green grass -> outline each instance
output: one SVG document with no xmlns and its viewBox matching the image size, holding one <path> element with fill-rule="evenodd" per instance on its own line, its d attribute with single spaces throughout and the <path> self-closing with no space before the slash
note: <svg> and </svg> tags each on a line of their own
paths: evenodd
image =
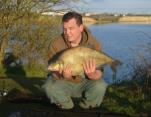
<svg viewBox="0 0 151 117">
<path fill-rule="evenodd" d="M 0 67 L 0 90 L 5 90 L 9 92 L 15 91 L 14 90 L 14 89 L 24 93 L 25 94 L 31 94 L 35 95 L 39 94 L 40 91 L 41 93 L 41 87 L 44 82 L 46 78 L 47 72 L 46 72 L 44 67 L 42 66 L 38 66 L 36 65 L 31 68 L 27 66 L 23 66 L 11 67 L 4 68 Z"/>
<path fill-rule="evenodd" d="M 40 65 L 34 65 L 31 67 L 27 66 L 23 66 L 19 65 L 15 67 L 6 67 L 0 66 L 0 76 L 7 77 L 17 76 L 18 78 L 18 76 L 21 77 L 45 77 L 47 74 L 46 68 L 44 66 Z"/>
<path fill-rule="evenodd" d="M 105 97 L 103 102 L 102 107 L 106 111 L 112 112 L 123 113 L 133 116 L 138 116 L 142 115 L 147 116 L 151 115 L 151 104 L 150 95 L 145 93 L 144 91 L 140 92 L 138 92 L 137 87 L 134 86 L 132 82 L 133 82 L 132 80 L 130 81 L 126 81 L 126 83 L 124 82 L 118 84 L 114 84 L 108 87 L 108 89 L 106 93 L 106 97 Z"/>
</svg>

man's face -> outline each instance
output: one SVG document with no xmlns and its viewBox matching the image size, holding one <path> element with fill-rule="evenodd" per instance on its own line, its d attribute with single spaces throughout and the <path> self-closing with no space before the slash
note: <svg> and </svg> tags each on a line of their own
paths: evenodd
<svg viewBox="0 0 151 117">
<path fill-rule="evenodd" d="M 68 40 L 68 41 L 73 42 L 75 42 L 80 39 L 78 38 L 81 38 L 81 32 L 83 31 L 83 27 L 82 23 L 79 27 L 79 24 L 78 26 L 75 19 L 73 18 L 71 19 L 67 22 L 63 22 L 63 32 L 65 36 Z"/>
</svg>

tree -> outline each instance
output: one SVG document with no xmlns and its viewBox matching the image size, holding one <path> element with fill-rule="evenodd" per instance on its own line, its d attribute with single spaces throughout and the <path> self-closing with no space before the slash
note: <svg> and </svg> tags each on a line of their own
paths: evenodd
<svg viewBox="0 0 151 117">
<path fill-rule="evenodd" d="M 33 3 L 32 0 L 1 0 L 0 3 L 0 24 L 1 26 L 0 31 L 1 29 L 0 37 L 1 41 L 0 39 L 0 62 L 3 58 L 4 54 L 4 52 L 8 44 L 9 39 L 12 32 L 13 27 L 16 25 L 17 25 L 18 20 L 23 18 L 25 14 L 27 14 L 32 11 L 31 10 L 36 3 Z"/>
</svg>

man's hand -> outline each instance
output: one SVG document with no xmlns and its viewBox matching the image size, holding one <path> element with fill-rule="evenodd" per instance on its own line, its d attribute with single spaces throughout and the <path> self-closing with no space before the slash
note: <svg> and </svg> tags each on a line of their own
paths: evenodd
<svg viewBox="0 0 151 117">
<path fill-rule="evenodd" d="M 96 61 L 93 59 L 89 59 L 85 61 L 83 65 L 83 66 L 85 73 L 89 79 L 94 80 L 100 79 L 102 76 L 102 72 L 100 70 L 96 70 Z"/>
<path fill-rule="evenodd" d="M 65 66 L 63 69 L 59 69 L 58 71 L 53 71 L 53 75 L 55 76 L 55 79 L 59 80 L 60 79 L 71 80 L 72 78 L 72 74 L 71 67 L 69 65 Z"/>
<path fill-rule="evenodd" d="M 63 77 L 66 79 L 71 79 L 72 77 L 72 71 L 70 66 L 68 65 L 66 65 L 63 70 L 62 73 Z"/>
</svg>

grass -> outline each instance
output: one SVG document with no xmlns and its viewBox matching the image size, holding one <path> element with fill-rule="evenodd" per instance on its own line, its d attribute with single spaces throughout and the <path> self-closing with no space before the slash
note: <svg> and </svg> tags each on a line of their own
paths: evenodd
<svg viewBox="0 0 151 117">
<path fill-rule="evenodd" d="M 137 87 L 133 84 L 133 80 L 129 80 L 131 81 L 125 81 L 115 85 L 116 84 L 109 86 L 107 91 L 106 96 L 103 102 L 102 109 L 103 107 L 105 111 L 121 113 L 124 113 L 133 116 L 141 116 L 139 115 L 149 116 L 151 113 L 151 101 L 149 99 L 150 95 L 149 95 L 142 91 L 141 93 L 138 92 Z"/>
<path fill-rule="evenodd" d="M 23 65 L 25 66 L 19 65 L 18 66 L 12 67 L 6 67 L 0 66 L 0 71 L 1 77 L 11 77 L 15 76 L 20 77 L 45 77 L 47 72 L 46 73 L 46 69 L 45 66 L 41 65 L 32 65 L 32 68 L 31 66 Z"/>
<path fill-rule="evenodd" d="M 15 88 L 15 90 L 20 90 L 18 91 L 22 92 L 27 95 L 30 94 L 35 95 L 39 94 L 40 91 L 41 93 L 41 86 L 46 78 L 46 72 L 44 67 L 42 66 L 38 66 L 36 65 L 31 68 L 27 66 L 23 66 L 19 65 L 19 66 L 14 67 L 10 67 L 2 68 L 1 66 L 0 74 L 1 72 L 0 81 L 0 89 L 1 91 L 4 90 L 8 92 L 13 92 Z"/>
</svg>

